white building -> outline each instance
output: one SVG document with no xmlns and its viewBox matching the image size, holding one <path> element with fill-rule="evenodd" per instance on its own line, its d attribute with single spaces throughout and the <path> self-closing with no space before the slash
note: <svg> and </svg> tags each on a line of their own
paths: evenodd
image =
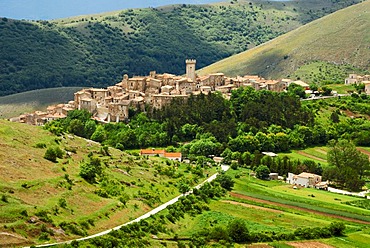
<svg viewBox="0 0 370 248">
<path fill-rule="evenodd" d="M 296 175 L 292 173 L 288 173 L 287 182 L 287 183 L 299 186 L 306 187 L 315 187 L 316 185 L 321 183 L 322 177 L 318 175 L 310 173 L 302 172 L 301 174 L 297 175 Z"/>
</svg>

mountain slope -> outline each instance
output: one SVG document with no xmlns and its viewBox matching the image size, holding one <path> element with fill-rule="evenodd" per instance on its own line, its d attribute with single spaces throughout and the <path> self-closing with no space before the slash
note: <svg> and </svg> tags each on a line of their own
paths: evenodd
<svg viewBox="0 0 370 248">
<path fill-rule="evenodd" d="M 11 20 L 4 18 L 0 19 L 0 38 L 0 96 L 35 89 L 64 86 L 107 86 L 119 81 L 123 74 L 138 75 L 145 75 L 152 70 L 180 74 L 184 73 L 184 59 L 189 58 L 197 58 L 199 67 L 203 67 L 221 59 L 258 45 L 326 14 L 361 0 L 314 0 L 279 2 L 261 1 L 250 2 L 241 0 L 236 3 L 221 3 L 210 5 L 179 5 L 154 8 L 128 10 L 99 15 L 83 16 L 49 22 L 45 21 L 31 22 Z"/>
<path fill-rule="evenodd" d="M 15 117 L 28 112 L 29 113 L 33 112 L 37 110 L 42 111 L 46 111 L 46 108 L 50 105 L 62 103 L 66 103 L 69 101 L 73 100 L 74 93 L 78 91 L 83 87 L 64 87 L 62 88 L 52 88 L 36 90 L 19 93 L 0 97 L 0 118 L 8 118 Z"/>
<path fill-rule="evenodd" d="M 102 146 L 98 143 L 70 135 L 55 136 L 40 127 L 0 120 L 0 247 L 15 247 L 39 243 L 67 240 L 96 233 L 119 225 L 135 218 L 180 194 L 177 185 L 185 181 L 193 186 L 203 178 L 185 170 L 187 165 L 177 163 L 158 157 L 145 158 L 135 153 L 131 154 L 115 149 Z M 65 154 L 53 162 L 44 158 L 50 148 L 56 149 L 57 146 Z M 214 173 L 215 169 L 205 169 L 202 173 Z M 95 178 L 95 182 L 90 178 L 91 174 Z"/>
<path fill-rule="evenodd" d="M 229 75 L 257 74 L 272 78 L 281 77 L 285 77 L 293 73 L 300 67 L 316 61 L 323 61 L 327 63 L 338 65 L 342 65 L 351 69 L 351 65 L 366 70 L 370 70 L 370 51 L 369 47 L 370 39 L 370 5 L 370 1 L 367 1 L 336 12 L 292 31 L 260 46 L 220 61 L 200 70 L 200 74 L 206 74 L 212 72 L 221 71 Z"/>
</svg>

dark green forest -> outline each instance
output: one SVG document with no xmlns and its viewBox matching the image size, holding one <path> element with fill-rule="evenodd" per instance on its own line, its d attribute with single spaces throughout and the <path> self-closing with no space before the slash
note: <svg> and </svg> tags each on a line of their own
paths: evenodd
<svg viewBox="0 0 370 248">
<path fill-rule="evenodd" d="M 180 5 L 171 7 L 125 10 L 116 14 L 47 21 L 23 21 L 0 18 L 0 96 L 36 89 L 63 86 L 90 86 L 101 87 L 111 85 L 119 81 L 123 74 L 136 75 L 147 75 L 152 69 L 160 73 L 167 72 L 178 74 L 184 74 L 184 59 L 189 58 L 197 58 L 199 68 L 267 41 L 313 20 L 360 1 L 332 0 L 314 1 L 267 2 L 261 1 L 214 5 Z"/>
</svg>

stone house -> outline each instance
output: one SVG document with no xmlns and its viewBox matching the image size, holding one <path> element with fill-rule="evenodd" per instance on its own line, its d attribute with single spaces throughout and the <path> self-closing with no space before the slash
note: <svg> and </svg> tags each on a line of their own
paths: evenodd
<svg viewBox="0 0 370 248">
<path fill-rule="evenodd" d="M 287 183 L 298 186 L 305 187 L 315 187 L 315 185 L 321 183 L 322 179 L 322 177 L 318 175 L 310 173 L 304 172 L 300 173 L 302 174 L 296 175 L 292 173 L 288 173 L 287 182 Z"/>
</svg>

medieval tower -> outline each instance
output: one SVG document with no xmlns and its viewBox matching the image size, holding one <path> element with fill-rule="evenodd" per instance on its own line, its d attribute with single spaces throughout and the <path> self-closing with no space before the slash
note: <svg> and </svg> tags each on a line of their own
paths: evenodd
<svg viewBox="0 0 370 248">
<path fill-rule="evenodd" d="M 186 77 L 192 79 L 194 83 L 195 82 L 196 76 L 195 77 L 195 72 L 196 60 L 191 59 L 187 59 L 186 62 Z"/>
</svg>

